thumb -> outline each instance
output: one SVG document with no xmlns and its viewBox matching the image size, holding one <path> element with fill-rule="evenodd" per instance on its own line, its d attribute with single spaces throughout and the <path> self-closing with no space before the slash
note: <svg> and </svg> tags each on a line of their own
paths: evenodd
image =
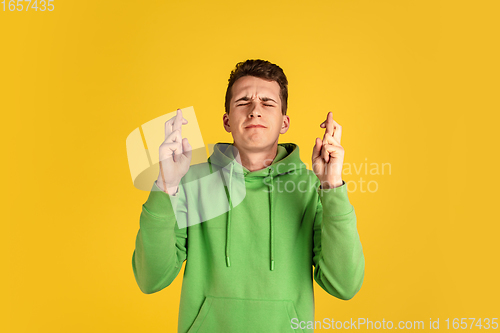
<svg viewBox="0 0 500 333">
<path fill-rule="evenodd" d="M 320 156 L 321 151 L 321 147 L 322 143 L 321 139 L 317 138 L 316 137 L 314 148 L 313 146 L 313 150 L 312 159 L 314 160 Z"/>
</svg>

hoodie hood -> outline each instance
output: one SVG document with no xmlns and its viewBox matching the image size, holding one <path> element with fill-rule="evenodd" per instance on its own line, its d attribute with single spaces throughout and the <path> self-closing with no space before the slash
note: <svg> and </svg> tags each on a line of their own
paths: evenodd
<svg viewBox="0 0 500 333">
<path fill-rule="evenodd" d="M 269 187 L 268 196 L 269 204 L 270 238 L 269 242 L 270 246 L 269 256 L 270 264 L 270 270 L 274 270 L 275 265 L 274 256 L 274 210 L 273 203 L 275 199 L 274 183 L 276 178 L 289 173 L 295 172 L 299 173 L 307 167 L 300 159 L 299 149 L 297 145 L 292 143 L 284 143 L 278 144 L 277 153 L 273 161 L 264 168 L 256 171 L 250 171 L 238 162 L 239 156 L 237 149 L 232 143 L 217 143 L 214 147 L 214 151 L 208 160 L 211 173 L 220 169 L 226 190 L 226 194 L 229 205 L 226 224 L 226 237 L 225 256 L 226 266 L 230 267 L 231 214 L 232 215 L 233 204 L 237 204 L 243 200 L 244 196 L 238 195 L 238 186 L 246 186 L 246 182 L 251 179 L 260 178 L 263 184 Z"/>
</svg>

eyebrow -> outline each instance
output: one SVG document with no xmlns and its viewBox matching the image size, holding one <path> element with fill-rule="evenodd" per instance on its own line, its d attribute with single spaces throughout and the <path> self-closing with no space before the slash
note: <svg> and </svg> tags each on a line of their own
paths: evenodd
<svg viewBox="0 0 500 333">
<path fill-rule="evenodd" d="M 236 103 L 240 101 L 249 101 L 250 99 L 250 97 L 249 96 L 246 96 L 242 97 L 235 101 L 234 103 Z M 267 97 L 264 97 L 260 98 L 260 99 L 265 102 L 268 101 L 272 101 L 277 104 L 278 104 L 274 99 Z"/>
</svg>

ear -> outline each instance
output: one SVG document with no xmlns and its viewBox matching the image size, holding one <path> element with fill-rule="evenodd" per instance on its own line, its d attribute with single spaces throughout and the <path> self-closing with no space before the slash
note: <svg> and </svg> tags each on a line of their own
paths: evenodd
<svg viewBox="0 0 500 333">
<path fill-rule="evenodd" d="M 289 128 L 290 126 L 290 119 L 288 115 L 282 115 L 283 119 L 282 126 L 280 130 L 280 134 L 285 134 Z"/>
<path fill-rule="evenodd" d="M 229 123 L 229 118 L 227 113 L 226 111 L 223 115 L 223 124 L 225 129 L 229 134 L 231 131 Z"/>
</svg>

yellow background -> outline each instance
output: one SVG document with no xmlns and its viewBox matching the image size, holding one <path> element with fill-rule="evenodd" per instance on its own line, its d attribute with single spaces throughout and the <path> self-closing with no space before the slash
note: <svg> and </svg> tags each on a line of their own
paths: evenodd
<svg viewBox="0 0 500 333">
<path fill-rule="evenodd" d="M 228 2 L 208 1 L 55 1 L 54 12 L 0 12 L 0 88 L 2 175 L 1 299 L 0 332 L 176 332 L 182 274 L 167 288 L 153 295 L 142 294 L 135 282 L 131 262 L 141 209 L 149 194 L 134 188 L 128 167 L 125 143 L 128 133 L 149 120 L 183 107 L 194 106 L 205 144 L 232 140 L 222 127 L 224 96 L 230 71 L 237 62 L 252 58 L 265 59 L 282 66 L 289 80 L 289 112 L 292 127 L 279 141 L 298 143 L 303 161 L 309 164 L 315 138 L 324 136 L 319 126 L 330 110 L 343 129 L 342 144 L 346 151 L 344 163 L 391 163 L 391 175 L 345 174 L 344 181 L 377 181 L 377 192 L 350 191 L 349 197 L 355 208 L 366 261 L 365 281 L 359 293 L 348 302 L 333 298 L 316 285 L 316 319 L 348 320 L 361 317 L 373 320 L 409 321 L 441 318 L 441 330 L 446 318 L 500 318 L 498 189 L 499 53 L 498 1 L 262 1 Z"/>
</svg>

